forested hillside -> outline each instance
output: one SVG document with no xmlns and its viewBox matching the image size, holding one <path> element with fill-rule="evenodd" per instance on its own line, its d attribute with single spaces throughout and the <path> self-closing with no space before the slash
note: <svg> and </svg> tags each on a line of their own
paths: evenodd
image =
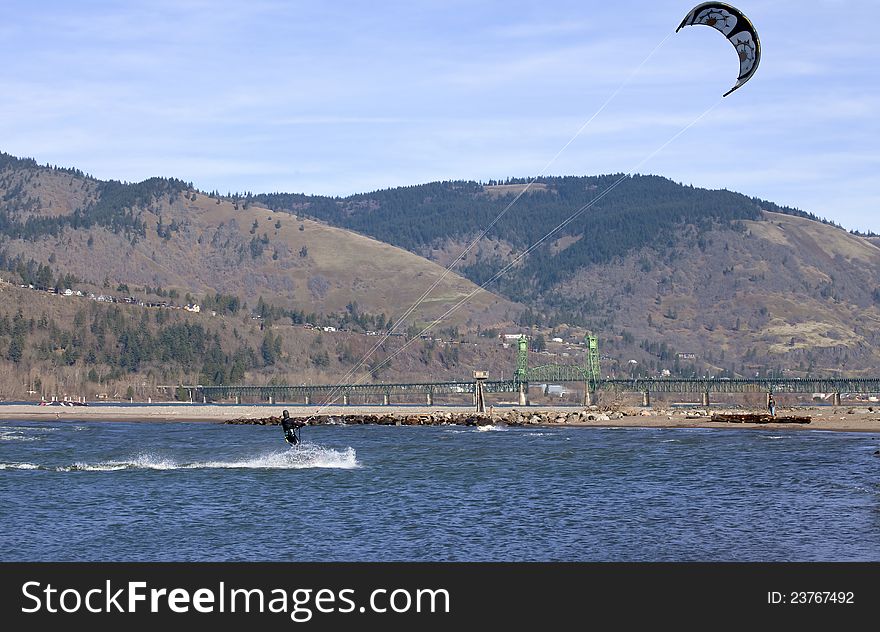
<svg viewBox="0 0 880 632">
<path fill-rule="evenodd" d="M 367 331 L 384 331 L 422 297 L 418 310 L 405 318 L 401 329 L 411 334 L 459 304 L 462 308 L 440 319 L 438 339 L 480 342 L 472 360 L 477 366 L 497 351 L 505 357 L 488 368 L 510 367 L 511 350 L 484 344 L 500 333 L 528 333 L 536 350 L 557 355 L 554 361 L 573 362 L 575 343 L 589 330 L 599 335 L 606 375 L 715 375 L 876 373 L 880 364 L 880 251 L 876 235 L 852 234 L 811 214 L 730 191 L 699 189 L 656 176 L 547 177 L 527 186 L 528 181 L 432 183 L 337 198 L 284 193 L 224 195 L 196 190 L 182 180 L 158 177 L 135 184 L 99 181 L 75 169 L 51 167 L 0 154 L 0 275 L 14 283 L 96 294 L 117 292 L 145 303 L 165 302 L 177 307 L 197 301 L 220 318 L 238 318 L 243 327 L 255 318 L 294 330 L 307 324 L 345 329 L 360 342 L 324 354 L 295 347 L 280 353 L 290 380 L 305 375 L 333 381 L 335 373 L 355 364 L 372 339 Z M 27 295 L 14 294 L 21 303 L 5 306 L 8 323 L 0 323 L 0 360 L 87 380 L 92 372 L 113 384 L 147 373 L 149 380 L 201 380 L 208 383 L 272 379 L 278 369 L 265 359 L 275 347 L 252 335 L 245 345 L 228 329 L 181 329 L 177 322 L 107 321 L 100 336 L 102 317 L 88 312 L 80 323 L 55 328 L 28 311 Z M 421 347 L 390 371 L 405 380 L 469 374 L 450 349 Z M 488 231 L 448 275 L 443 271 L 486 227 Z M 184 362 L 167 346 L 188 349 L 194 339 L 199 352 Z M 560 227 L 520 262 L 519 255 Z"/>
<path fill-rule="evenodd" d="M 496 286 L 509 297 L 536 299 L 559 282 L 569 279 L 579 270 L 590 265 L 603 264 L 643 248 L 663 249 L 675 246 L 685 225 L 693 228 L 698 245 L 705 243 L 704 235 L 716 228 L 737 228 L 737 220 L 757 220 L 763 209 L 818 219 L 806 213 L 724 190 L 714 191 L 681 185 L 658 176 L 614 176 L 541 178 L 526 189 L 527 180 L 509 180 L 504 183 L 441 182 L 381 191 L 339 199 L 286 194 L 256 195 L 254 200 L 279 210 L 306 214 L 365 234 L 440 261 L 456 254 L 454 246 L 467 243 L 482 232 L 503 211 L 504 215 L 488 231 L 477 258 L 461 269 L 463 275 L 480 284 L 493 277 L 510 259 L 544 237 L 578 211 L 584 211 L 534 251 L 514 273 L 505 276 Z"/>
</svg>

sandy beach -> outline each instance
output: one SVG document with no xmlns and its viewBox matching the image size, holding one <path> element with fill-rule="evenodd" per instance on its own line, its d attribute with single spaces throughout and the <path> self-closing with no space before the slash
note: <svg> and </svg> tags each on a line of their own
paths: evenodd
<svg viewBox="0 0 880 632">
<path fill-rule="evenodd" d="M 880 433 L 880 407 L 802 407 L 778 410 L 780 416 L 791 414 L 812 417 L 812 422 L 807 425 L 779 423 L 760 424 L 714 422 L 710 420 L 713 413 L 743 413 L 744 409 L 648 409 L 636 408 L 602 409 L 592 413 L 593 419 L 572 421 L 566 418 L 584 408 L 535 406 L 526 408 L 495 407 L 493 418 L 515 409 L 532 413 L 542 413 L 560 421 L 541 425 L 575 427 L 714 428 L 723 428 L 807 431 L 813 430 Z M 287 405 L 201 405 L 168 403 L 143 406 L 41 406 L 37 404 L 0 404 L 0 420 L 45 421 L 66 420 L 97 421 L 206 422 L 221 423 L 232 419 L 276 417 L 285 407 L 293 417 L 306 417 L 316 413 L 318 407 Z M 474 411 L 470 406 L 353 406 L 330 406 L 320 411 L 326 415 L 394 414 L 407 416 L 440 412 L 464 414 Z"/>
</svg>

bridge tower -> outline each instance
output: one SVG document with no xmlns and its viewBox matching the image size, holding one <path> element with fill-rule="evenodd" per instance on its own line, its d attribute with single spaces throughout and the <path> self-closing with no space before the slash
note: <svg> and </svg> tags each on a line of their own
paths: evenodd
<svg viewBox="0 0 880 632">
<path fill-rule="evenodd" d="M 528 393 L 528 339 L 526 335 L 521 335 L 518 340 L 517 368 L 515 373 L 514 380 L 518 386 L 519 392 L 519 405 L 524 406 L 529 406 Z"/>
<path fill-rule="evenodd" d="M 589 332 L 585 337 L 585 342 L 587 346 L 587 352 L 585 356 L 585 364 L 584 368 L 585 382 L 584 404 L 589 405 L 595 403 L 597 387 L 601 377 L 600 363 L 598 347 L 598 337 Z"/>
</svg>

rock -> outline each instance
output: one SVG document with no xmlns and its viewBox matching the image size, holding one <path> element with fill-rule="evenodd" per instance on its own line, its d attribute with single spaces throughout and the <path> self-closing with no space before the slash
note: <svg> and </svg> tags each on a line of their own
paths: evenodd
<svg viewBox="0 0 880 632">
<path fill-rule="evenodd" d="M 610 417 L 608 415 L 604 414 L 599 414 L 601 415 L 596 416 L 596 420 L 599 421 L 610 421 Z"/>
</svg>

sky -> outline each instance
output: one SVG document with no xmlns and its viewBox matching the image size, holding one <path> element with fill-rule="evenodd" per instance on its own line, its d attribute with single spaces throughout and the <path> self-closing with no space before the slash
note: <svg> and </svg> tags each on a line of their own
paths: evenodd
<svg viewBox="0 0 880 632">
<path fill-rule="evenodd" d="M 733 2 L 756 24 L 764 51 L 760 67 L 750 82 L 726 99 L 720 96 L 734 85 L 739 66 L 735 51 L 719 32 L 699 25 L 673 33 L 696 0 L 534 1 L 225 1 L 32 2 L 3 0 L 0 27 L 0 151 L 84 171 L 102 179 L 138 181 L 154 176 L 178 177 L 208 192 L 296 192 L 337 196 L 434 181 L 615 173 L 653 173 L 695 186 L 733 190 L 821 215 L 849 229 L 880 232 L 880 67 L 876 43 L 876 0 L 737 0 Z"/>
</svg>

